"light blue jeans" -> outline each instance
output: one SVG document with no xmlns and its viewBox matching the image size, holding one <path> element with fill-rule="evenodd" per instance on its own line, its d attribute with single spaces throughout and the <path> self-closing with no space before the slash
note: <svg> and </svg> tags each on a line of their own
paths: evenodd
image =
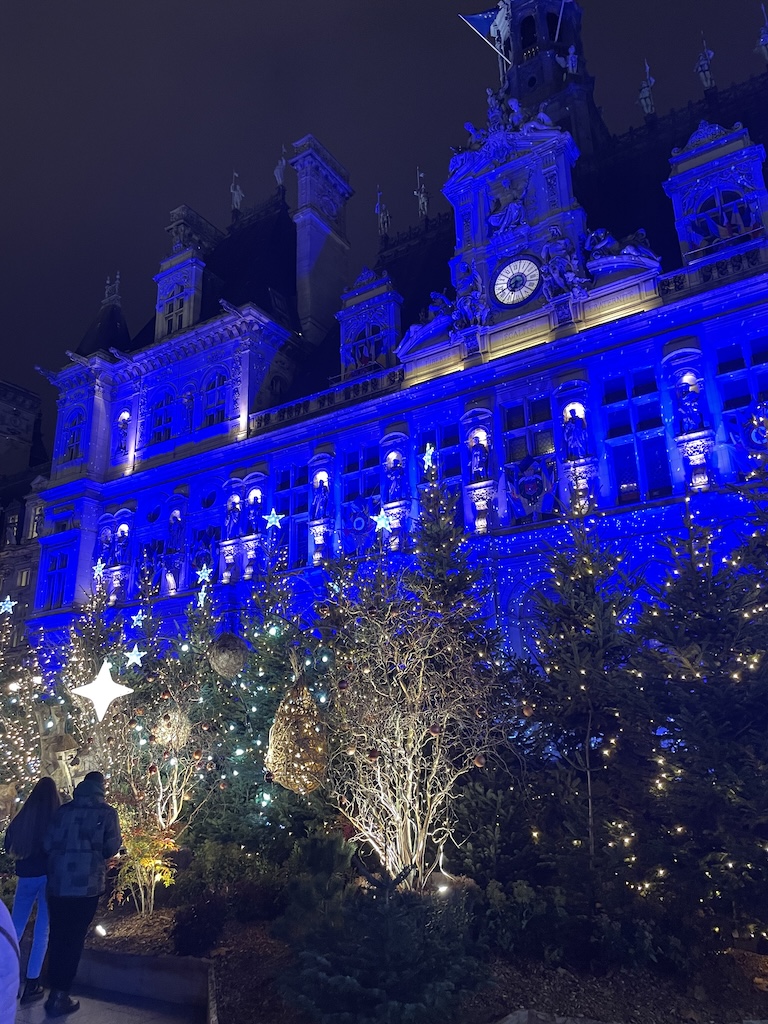
<svg viewBox="0 0 768 1024">
<path fill-rule="evenodd" d="M 12 912 L 12 919 L 19 942 L 31 915 L 33 907 L 37 902 L 37 910 L 32 943 L 26 973 L 27 978 L 39 979 L 48 944 L 49 926 L 49 916 L 46 895 L 47 876 L 18 877 Z"/>
</svg>

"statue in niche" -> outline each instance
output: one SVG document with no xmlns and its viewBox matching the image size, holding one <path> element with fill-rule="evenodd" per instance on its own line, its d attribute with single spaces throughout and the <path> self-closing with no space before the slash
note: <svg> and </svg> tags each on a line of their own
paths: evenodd
<svg viewBox="0 0 768 1024">
<path fill-rule="evenodd" d="M 700 405 L 700 394 L 698 385 L 692 385 L 683 380 L 678 389 L 678 410 L 680 422 L 681 433 L 685 434 L 700 430 L 703 423 Z"/>
<path fill-rule="evenodd" d="M 403 500 L 405 496 L 404 487 L 405 483 L 404 478 L 404 466 L 402 460 L 395 456 L 387 466 L 386 470 L 387 482 L 387 501 L 391 502 Z"/>
<path fill-rule="evenodd" d="M 168 551 L 180 551 L 182 546 L 183 538 L 183 523 L 180 510 L 176 509 L 171 514 L 168 528 L 169 538 Z"/>
<path fill-rule="evenodd" d="M 314 485 L 310 515 L 312 520 L 320 520 L 326 518 L 328 514 L 330 495 L 328 484 L 324 477 L 319 477 Z"/>
<path fill-rule="evenodd" d="M 583 417 L 578 415 L 576 408 L 571 405 L 568 415 L 563 424 L 563 433 L 568 461 L 577 461 L 585 458 L 587 454 L 587 432 L 586 423 Z"/>
<path fill-rule="evenodd" d="M 112 530 L 108 527 L 104 527 L 101 531 L 98 538 L 97 559 L 100 559 L 105 565 L 109 565 L 112 561 L 113 549 L 113 535 Z"/>
<path fill-rule="evenodd" d="M 117 531 L 114 538 L 114 562 L 118 565 L 124 565 L 128 564 L 129 531 L 127 527 L 120 527 Z"/>
<path fill-rule="evenodd" d="M 247 519 L 248 535 L 255 535 L 260 533 L 262 520 L 262 508 L 261 491 L 254 490 L 249 493 L 247 511 Z"/>
<path fill-rule="evenodd" d="M 241 509 L 239 500 L 234 497 L 230 499 L 227 507 L 225 525 L 225 540 L 231 540 L 237 538 L 240 534 L 240 529 Z"/>
<path fill-rule="evenodd" d="M 129 417 L 122 415 L 118 418 L 117 425 L 118 438 L 117 449 L 117 455 L 126 455 L 128 451 L 128 435 Z"/>
<path fill-rule="evenodd" d="M 698 57 L 694 70 L 699 76 L 702 85 L 705 90 L 714 88 L 715 82 L 711 68 L 711 62 L 714 56 L 714 52 L 709 50 L 704 39 L 702 39 L 703 48 Z"/>
<path fill-rule="evenodd" d="M 470 474 L 473 481 L 483 480 L 488 479 L 488 471 L 489 457 L 487 445 L 484 443 L 479 434 L 475 434 L 472 439 L 472 443 L 470 449 Z"/>
<path fill-rule="evenodd" d="M 528 180 L 523 188 L 513 188 L 509 178 L 504 178 L 501 183 L 505 191 L 505 198 L 495 197 L 491 211 L 487 219 L 490 235 L 501 233 L 526 224 L 524 201 L 528 187 Z"/>
</svg>

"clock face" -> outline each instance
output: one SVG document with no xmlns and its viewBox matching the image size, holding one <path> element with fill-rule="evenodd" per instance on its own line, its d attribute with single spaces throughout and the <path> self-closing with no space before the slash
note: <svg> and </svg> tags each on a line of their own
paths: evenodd
<svg viewBox="0 0 768 1024">
<path fill-rule="evenodd" d="M 532 259 L 521 257 L 510 262 L 497 275 L 494 286 L 494 293 L 497 300 L 506 305 L 513 305 L 521 303 L 529 299 L 539 285 L 541 274 L 538 266 Z"/>
</svg>

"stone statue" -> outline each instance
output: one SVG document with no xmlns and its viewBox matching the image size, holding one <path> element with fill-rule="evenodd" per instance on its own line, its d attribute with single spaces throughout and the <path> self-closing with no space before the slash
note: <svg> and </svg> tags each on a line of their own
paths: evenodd
<svg viewBox="0 0 768 1024">
<path fill-rule="evenodd" d="M 453 305 L 444 294 L 433 291 L 430 294 L 429 317 L 430 321 L 439 315 L 451 315 L 453 310 Z"/>
<path fill-rule="evenodd" d="M 543 287 L 546 298 L 551 299 L 560 294 L 569 294 L 574 298 L 583 298 L 586 294 L 582 286 L 587 280 L 579 275 L 579 269 L 573 245 L 563 234 L 558 225 L 550 228 L 550 238 L 541 250 Z"/>
<path fill-rule="evenodd" d="M 761 26 L 761 28 L 758 43 L 754 51 L 761 56 L 768 64 L 768 21 Z"/>
<path fill-rule="evenodd" d="M 242 201 L 245 197 L 245 195 L 239 184 L 239 176 L 237 172 L 233 172 L 233 179 L 230 187 L 232 207 L 232 211 L 239 212 L 241 207 Z"/>
<path fill-rule="evenodd" d="M 563 434 L 566 446 L 567 460 L 576 461 L 585 458 L 587 453 L 587 432 L 585 420 L 577 414 L 576 408 L 571 407 L 568 416 L 563 425 Z"/>
<path fill-rule="evenodd" d="M 556 56 L 557 63 L 565 70 L 566 74 L 575 75 L 579 73 L 579 58 L 575 47 L 572 43 L 568 48 L 568 52 L 566 56 Z"/>
<path fill-rule="evenodd" d="M 621 252 L 629 255 L 633 255 L 655 260 L 659 260 L 658 255 L 651 249 L 645 229 L 640 228 L 632 234 L 623 239 L 622 244 Z"/>
<path fill-rule="evenodd" d="M 393 458 L 391 463 L 386 467 L 387 483 L 387 501 L 390 502 L 403 500 L 405 496 L 404 489 L 404 467 L 402 461 L 398 458 Z"/>
<path fill-rule="evenodd" d="M 714 52 L 708 49 L 705 40 L 702 38 L 703 48 L 694 67 L 694 71 L 698 74 L 702 85 L 705 90 L 714 88 L 715 82 L 711 69 L 711 62 L 714 56 Z"/>
<path fill-rule="evenodd" d="M 387 206 L 382 200 L 382 193 L 379 189 L 377 192 L 377 202 L 375 208 L 375 212 L 377 216 L 378 229 L 379 237 L 388 236 L 391 223 L 391 216 Z"/>
<path fill-rule="evenodd" d="M 193 428 L 194 408 L 194 394 L 187 390 L 182 396 L 182 405 L 184 412 L 185 433 L 190 434 Z"/>
<path fill-rule="evenodd" d="M 180 551 L 182 546 L 183 534 L 183 523 L 181 514 L 178 510 L 174 510 L 169 520 L 169 551 Z"/>
<path fill-rule="evenodd" d="M 423 180 L 423 174 L 417 167 L 417 188 L 413 193 L 418 202 L 418 217 L 425 219 L 428 217 L 429 202 L 429 195 L 427 191 L 426 186 Z"/>
<path fill-rule="evenodd" d="M 120 417 L 117 422 L 118 437 L 117 450 L 117 455 L 123 455 L 127 454 L 128 448 L 128 431 L 129 419 L 122 417 Z"/>
<path fill-rule="evenodd" d="M 638 101 L 645 115 L 650 115 L 655 113 L 655 108 L 652 91 L 655 84 L 655 79 L 651 76 L 648 62 L 646 59 L 645 66 L 646 75 L 639 88 Z"/>
<path fill-rule="evenodd" d="M 484 480 L 488 478 L 488 465 L 489 459 L 487 446 L 483 442 L 478 434 L 474 434 L 470 450 L 470 473 L 472 481 Z"/>
<path fill-rule="evenodd" d="M 518 99 L 511 97 L 508 101 L 508 112 L 507 116 L 508 122 L 512 128 L 519 129 L 525 120 L 525 113 L 521 107 Z"/>
<path fill-rule="evenodd" d="M 678 390 L 678 409 L 680 420 L 681 433 L 685 434 L 697 431 L 702 428 L 702 416 L 700 406 L 700 394 L 698 388 L 683 381 Z"/>
<path fill-rule="evenodd" d="M 486 89 L 488 110 L 488 126 L 490 131 L 499 130 L 503 125 L 503 120 L 502 109 L 498 94 L 490 87 Z"/>
<path fill-rule="evenodd" d="M 457 296 L 452 315 L 457 329 L 473 325 L 478 326 L 486 323 L 490 312 L 485 296 L 484 286 L 475 259 L 471 264 L 461 263 L 457 285 Z"/>
<path fill-rule="evenodd" d="M 279 189 L 284 189 L 285 171 L 287 165 L 286 156 L 286 151 L 285 146 L 282 146 L 281 155 L 274 169 L 274 176 Z"/>
<path fill-rule="evenodd" d="M 248 535 L 255 535 L 260 533 L 262 520 L 261 515 L 262 502 L 258 494 L 252 492 L 248 499 L 247 516 Z"/>
<path fill-rule="evenodd" d="M 114 539 L 114 562 L 118 565 L 127 565 L 129 561 L 128 555 L 129 537 L 129 531 L 126 529 L 118 529 Z"/>
<path fill-rule="evenodd" d="M 526 224 L 524 202 L 528 186 L 528 181 L 522 189 L 513 189 L 509 178 L 503 178 L 502 183 L 506 193 L 505 201 L 499 197 L 495 197 L 493 207 L 488 217 L 489 232 L 491 235 L 503 232 L 522 225 Z"/>
<path fill-rule="evenodd" d="M 227 507 L 227 511 L 225 523 L 225 539 L 230 540 L 240 536 L 240 522 L 241 510 L 239 501 L 231 499 Z"/>
<path fill-rule="evenodd" d="M 312 521 L 327 518 L 330 494 L 328 485 L 324 478 L 319 478 L 313 489 L 313 493 L 310 517 Z"/>
<path fill-rule="evenodd" d="M 596 260 L 604 259 L 608 257 L 616 255 L 620 251 L 621 247 L 617 241 L 606 228 L 598 228 L 589 233 L 584 244 L 584 249 L 589 259 Z"/>
</svg>

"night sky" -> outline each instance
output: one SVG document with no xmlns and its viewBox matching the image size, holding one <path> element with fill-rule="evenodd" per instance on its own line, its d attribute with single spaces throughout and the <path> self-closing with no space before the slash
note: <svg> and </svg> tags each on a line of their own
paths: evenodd
<svg viewBox="0 0 768 1024">
<path fill-rule="evenodd" d="M 458 17 L 492 5 L 463 0 L 23 0 L 4 4 L 0 55 L 2 279 L 0 317 L 3 359 L 0 376 L 43 394 L 47 436 L 53 429 L 54 391 L 32 367 L 59 368 L 99 310 L 106 276 L 121 270 L 123 306 L 132 335 L 152 316 L 158 261 L 168 249 L 165 231 L 169 210 L 185 202 L 222 229 L 229 225 L 231 171 L 238 170 L 247 208 L 274 190 L 273 170 L 281 149 L 311 131 L 347 169 L 356 192 L 349 208 L 353 271 L 376 258 L 375 193 L 379 182 L 397 231 L 416 221 L 415 176 L 417 163 L 425 172 L 433 213 L 448 207 L 438 191 L 447 174 L 450 146 L 464 142 L 463 122 L 484 120 L 486 85 L 497 85 L 496 56 Z M 655 97 L 659 114 L 701 95 L 695 63 L 703 30 L 714 54 L 713 71 L 721 88 L 765 69 L 754 51 L 762 19 L 759 1 L 743 0 L 583 0 L 585 53 L 608 127 L 616 133 L 643 120 L 636 98 L 646 55 L 656 80 Z M 286 178 L 292 200 L 293 173 Z"/>
</svg>

